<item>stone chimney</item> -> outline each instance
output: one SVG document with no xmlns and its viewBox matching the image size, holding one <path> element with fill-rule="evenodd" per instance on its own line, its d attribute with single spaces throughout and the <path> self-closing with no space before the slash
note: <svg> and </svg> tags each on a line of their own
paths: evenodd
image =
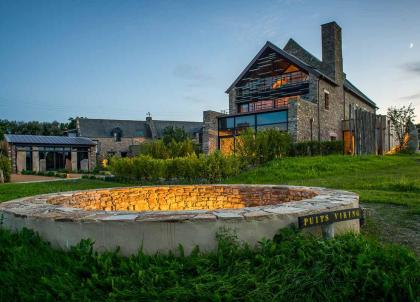
<svg viewBox="0 0 420 302">
<path fill-rule="evenodd" d="M 341 28 L 335 21 L 321 25 L 322 31 L 322 62 L 325 72 L 339 84 L 342 84 L 344 80 L 343 68 L 342 47 L 342 41 Z"/>
</svg>

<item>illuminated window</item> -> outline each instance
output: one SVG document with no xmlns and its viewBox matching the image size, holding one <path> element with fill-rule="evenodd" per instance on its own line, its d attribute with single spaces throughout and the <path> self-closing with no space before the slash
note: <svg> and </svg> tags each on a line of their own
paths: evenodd
<svg viewBox="0 0 420 302">
<path fill-rule="evenodd" d="M 222 154 L 227 154 L 225 155 L 232 154 L 234 151 L 234 137 L 227 137 L 223 138 L 220 138 L 219 141 L 219 148 Z"/>
<path fill-rule="evenodd" d="M 249 112 L 249 103 L 245 103 L 247 104 L 240 104 L 239 107 L 239 113 L 244 113 Z"/>
<path fill-rule="evenodd" d="M 328 110 L 329 108 L 329 92 L 325 90 L 324 91 L 324 99 L 325 109 Z"/>
</svg>

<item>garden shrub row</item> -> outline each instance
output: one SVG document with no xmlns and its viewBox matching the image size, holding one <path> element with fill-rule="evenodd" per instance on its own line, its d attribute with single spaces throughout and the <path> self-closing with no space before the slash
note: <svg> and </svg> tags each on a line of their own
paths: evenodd
<svg viewBox="0 0 420 302">
<path fill-rule="evenodd" d="M 166 159 L 180 157 L 185 157 L 197 153 L 197 147 L 190 138 L 179 142 L 173 140 L 166 144 L 163 140 L 156 140 L 143 143 L 140 146 L 140 154 L 144 155 L 148 155 L 154 158 L 161 159 Z"/>
<path fill-rule="evenodd" d="M 307 141 L 303 142 L 291 144 L 289 151 L 289 156 L 309 156 L 324 155 L 339 154 L 343 154 L 343 141 L 324 141 L 320 142 L 316 141 Z"/>
<path fill-rule="evenodd" d="M 224 156 L 219 152 L 215 152 L 210 155 L 201 154 L 199 157 L 194 154 L 184 157 L 180 157 L 165 159 L 157 159 L 147 155 L 142 155 L 132 158 L 112 158 L 110 165 L 111 172 L 117 177 L 135 180 L 166 179 L 182 179 L 186 180 L 201 179 L 212 182 L 220 180 L 224 178 L 236 175 L 241 171 L 241 162 L 237 156 L 232 155 L 228 156 Z"/>
<path fill-rule="evenodd" d="M 3 172 L 4 181 L 6 182 L 10 182 L 10 179 L 12 170 L 11 163 L 7 156 L 1 155 L 0 153 L 0 170 L 4 171 Z"/>
</svg>

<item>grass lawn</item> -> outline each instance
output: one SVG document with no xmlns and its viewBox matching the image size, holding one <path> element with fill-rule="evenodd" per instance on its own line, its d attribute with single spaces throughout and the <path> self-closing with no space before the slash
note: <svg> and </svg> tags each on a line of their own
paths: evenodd
<svg viewBox="0 0 420 302">
<path fill-rule="evenodd" d="M 282 230 L 274 239 L 261 242 L 256 248 L 250 248 L 236 243 L 229 237 L 222 238 L 216 251 L 204 254 L 197 251 L 189 256 L 162 255 L 148 256 L 141 254 L 126 258 L 114 253 L 96 254 L 92 252 L 91 243 L 83 241 L 69 252 L 53 249 L 28 229 L 15 234 L 0 228 L 0 301 L 218 301 L 417 301 L 420 294 L 420 262 L 413 252 L 403 246 L 384 244 L 371 237 L 378 236 L 346 235 L 327 241 L 288 229 Z M 320 186 L 350 190 L 360 194 L 362 203 L 390 207 L 391 211 L 376 207 L 385 220 L 395 220 L 398 225 L 402 225 L 401 207 L 412 217 L 419 217 L 420 209 L 420 156 L 361 157 L 329 156 L 327 157 L 289 158 L 277 160 L 228 180 L 227 183 L 264 183 Z M 54 192 L 120 186 L 125 184 L 83 179 L 79 180 L 24 184 L 0 184 L 0 202 L 25 196 Z M 399 237 L 400 233 L 392 234 L 395 228 L 385 228 L 375 222 L 373 233 L 385 230 L 386 235 Z M 418 238 L 418 229 L 412 232 Z"/>
<path fill-rule="evenodd" d="M 276 184 L 283 184 L 317 186 L 348 190 L 359 194 L 361 202 L 370 203 L 385 203 L 409 206 L 412 213 L 420 214 L 420 156 L 365 156 L 355 157 L 335 155 L 337 156 L 288 158 L 273 161 L 264 166 L 249 171 L 227 180 L 226 183 Z"/>
</svg>

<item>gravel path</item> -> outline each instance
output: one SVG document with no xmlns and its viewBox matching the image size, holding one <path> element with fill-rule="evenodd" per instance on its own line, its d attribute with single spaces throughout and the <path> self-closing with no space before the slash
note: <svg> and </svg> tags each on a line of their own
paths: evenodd
<svg viewBox="0 0 420 302">
<path fill-rule="evenodd" d="M 415 252 L 420 257 L 420 215 L 416 215 L 409 212 L 409 207 L 386 204 L 368 203 L 361 203 L 361 206 L 368 210 L 368 216 L 366 225 L 362 229 L 362 233 L 374 235 L 385 242 L 397 243 L 405 245 Z"/>
</svg>

